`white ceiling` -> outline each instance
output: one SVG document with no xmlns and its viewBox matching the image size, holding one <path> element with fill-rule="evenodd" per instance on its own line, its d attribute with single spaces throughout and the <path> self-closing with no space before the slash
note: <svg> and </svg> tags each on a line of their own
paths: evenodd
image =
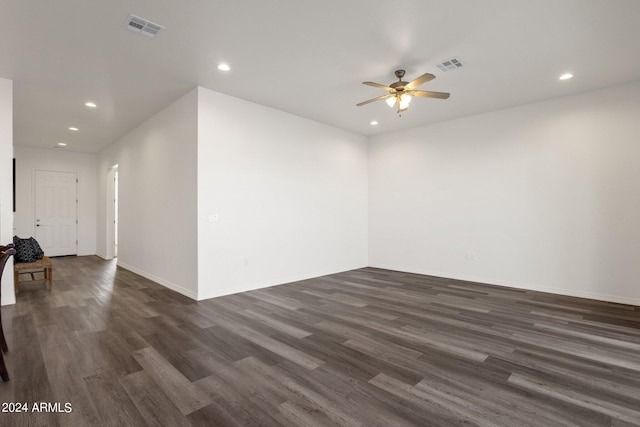
<svg viewBox="0 0 640 427">
<path fill-rule="evenodd" d="M 69 0 L 44 1 L 0 0 L 0 76 L 14 81 L 14 144 L 50 148 L 60 141 L 68 142 L 68 151 L 98 152 L 134 128 L 138 124 L 197 85 L 365 135 L 373 135 L 609 86 L 640 79 L 640 0 L 346 0 L 224 0 L 117 0 L 103 1 Z M 449 100 L 416 98 L 400 119 L 383 101 L 356 108 L 355 103 L 384 94 L 381 90 L 360 84 L 367 79 L 387 85 L 395 80 L 394 69 L 407 69 L 406 81 L 429 71 L 438 77 L 420 89 L 451 92 Z M 129 12 L 167 27 L 156 39 L 150 39 L 124 29 L 124 21 Z M 464 68 L 444 73 L 435 68 L 438 62 L 454 56 L 462 58 Z M 228 62 L 233 69 L 225 74 L 215 68 L 219 62 Z M 573 80 L 558 81 L 559 74 L 573 71 Z M 92 111 L 83 105 L 89 99 L 99 105 Z M 72 134 L 67 128 L 76 125 L 81 131 Z M 377 128 L 368 124 L 377 119 Z"/>
</svg>

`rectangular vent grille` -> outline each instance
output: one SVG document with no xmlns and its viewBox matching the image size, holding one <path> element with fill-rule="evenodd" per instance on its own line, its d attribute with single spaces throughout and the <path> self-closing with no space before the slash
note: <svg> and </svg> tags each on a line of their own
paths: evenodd
<svg viewBox="0 0 640 427">
<path fill-rule="evenodd" d="M 442 61 L 441 63 L 437 64 L 437 66 L 440 70 L 445 72 L 458 69 L 459 68 L 463 67 L 463 64 L 459 57 L 455 57 Z"/>
<path fill-rule="evenodd" d="M 161 30 L 165 28 L 164 26 L 157 24 L 143 18 L 130 14 L 125 21 L 125 25 L 127 29 L 134 32 L 139 33 L 145 36 L 150 37 L 156 37 Z"/>
</svg>

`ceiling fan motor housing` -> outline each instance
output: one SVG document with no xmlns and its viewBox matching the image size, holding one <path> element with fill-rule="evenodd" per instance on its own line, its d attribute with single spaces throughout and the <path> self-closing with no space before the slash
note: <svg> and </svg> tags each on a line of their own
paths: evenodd
<svg viewBox="0 0 640 427">
<path fill-rule="evenodd" d="M 398 82 L 394 82 L 388 86 L 392 88 L 397 90 L 395 91 L 402 91 L 404 88 L 408 83 L 408 82 L 401 81 L 405 74 L 405 70 L 395 70 L 395 75 L 399 80 Z"/>
</svg>

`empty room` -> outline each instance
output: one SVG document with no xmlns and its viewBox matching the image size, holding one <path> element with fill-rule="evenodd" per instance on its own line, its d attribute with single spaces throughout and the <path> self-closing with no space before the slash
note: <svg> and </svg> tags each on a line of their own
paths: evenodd
<svg viewBox="0 0 640 427">
<path fill-rule="evenodd" d="M 0 5 L 0 315 L 0 426 L 640 426 L 640 115 L 640 2 L 633 0 L 328 1 L 208 1 L 134 0 L 110 2 L 1 0 Z"/>
</svg>

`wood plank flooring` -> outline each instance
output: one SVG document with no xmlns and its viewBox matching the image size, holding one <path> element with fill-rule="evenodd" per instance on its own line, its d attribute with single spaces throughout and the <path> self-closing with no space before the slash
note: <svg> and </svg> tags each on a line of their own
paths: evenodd
<svg viewBox="0 0 640 427">
<path fill-rule="evenodd" d="M 198 302 L 191 300 L 97 257 L 54 258 L 54 286 L 50 293 L 41 283 L 23 284 L 16 305 L 1 307 L 10 352 L 4 356 L 12 381 L 0 384 L 0 404 L 28 403 L 29 413 L 0 413 L 1 426 L 439 426 L 464 425 L 497 426 L 640 426 L 640 307 L 629 306 L 369 268 Z M 33 403 L 60 403 L 61 412 L 32 412 Z M 64 413 L 64 404 L 71 403 L 72 412 Z"/>
</svg>

